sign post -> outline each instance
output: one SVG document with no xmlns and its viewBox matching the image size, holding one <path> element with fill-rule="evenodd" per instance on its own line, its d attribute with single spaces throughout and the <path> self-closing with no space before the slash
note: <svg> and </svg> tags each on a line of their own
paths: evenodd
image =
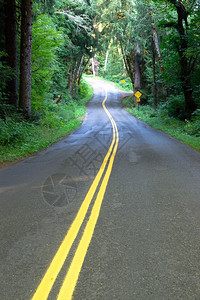
<svg viewBox="0 0 200 300">
<path fill-rule="evenodd" d="M 138 110 L 139 112 L 139 108 L 140 98 L 142 94 L 138 91 L 133 95 L 135 95 L 137 103 L 138 103 Z"/>
</svg>

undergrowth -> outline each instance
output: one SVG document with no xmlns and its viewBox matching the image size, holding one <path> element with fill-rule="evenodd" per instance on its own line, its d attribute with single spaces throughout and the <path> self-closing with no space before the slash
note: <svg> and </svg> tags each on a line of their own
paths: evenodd
<svg viewBox="0 0 200 300">
<path fill-rule="evenodd" d="M 51 103 L 47 103 L 46 108 L 40 111 L 33 113 L 31 120 L 25 121 L 19 112 L 7 109 L 4 115 L 4 118 L 0 118 L 0 163 L 11 162 L 21 158 L 26 157 L 45 148 L 61 139 L 79 127 L 85 114 L 86 108 L 86 103 L 92 98 L 93 92 L 92 88 L 88 85 L 86 81 L 83 81 L 77 92 L 77 95 L 75 100 L 65 104 L 59 105 Z"/>
<path fill-rule="evenodd" d="M 139 109 L 134 105 L 133 101 L 133 97 L 128 97 L 124 99 L 123 98 L 122 103 L 123 107 L 131 114 L 141 120 L 146 122 L 150 126 L 158 130 L 160 130 L 181 141 L 196 149 L 196 150 L 200 150 L 200 110 L 198 109 L 194 112 L 191 120 L 182 120 L 169 116 L 168 112 L 165 105 L 159 107 L 156 111 L 150 106 L 146 105 L 142 106 L 140 105 Z"/>
</svg>

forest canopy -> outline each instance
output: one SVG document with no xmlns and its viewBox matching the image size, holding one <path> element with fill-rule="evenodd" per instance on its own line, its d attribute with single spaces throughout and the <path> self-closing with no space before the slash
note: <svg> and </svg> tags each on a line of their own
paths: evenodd
<svg viewBox="0 0 200 300">
<path fill-rule="evenodd" d="M 0 37 L 0 76 L 1 80 L 0 93 L 0 115 L 2 122 L 6 122 L 7 116 L 14 107 L 26 119 L 30 119 L 32 115 L 42 114 L 45 109 L 54 102 L 62 99 L 62 103 L 68 105 L 76 101 L 83 73 L 98 75 L 119 83 L 123 81 L 125 86 L 135 92 L 139 89 L 143 95 L 142 104 L 148 104 L 156 108 L 162 105 L 168 110 L 169 115 L 185 120 L 190 120 L 194 114 L 199 114 L 200 104 L 200 6 L 198 0 L 117 0 L 113 1 L 109 0 L 45 0 L 41 1 L 21 0 L 0 0 L 1 16 Z"/>
</svg>

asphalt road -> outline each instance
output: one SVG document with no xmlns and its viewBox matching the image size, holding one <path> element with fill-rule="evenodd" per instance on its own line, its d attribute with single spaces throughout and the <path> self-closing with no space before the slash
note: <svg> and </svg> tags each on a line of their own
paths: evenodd
<svg viewBox="0 0 200 300">
<path fill-rule="evenodd" d="M 0 300 L 17 300 L 70 299 L 70 289 L 74 300 L 123 300 L 200 299 L 200 153 L 164 134 L 151 128 L 127 113 L 120 105 L 120 99 L 124 94 L 115 89 L 113 85 L 90 79 L 94 89 L 94 96 L 88 107 L 85 121 L 79 129 L 62 141 L 39 153 L 16 164 L 0 170 Z"/>
</svg>

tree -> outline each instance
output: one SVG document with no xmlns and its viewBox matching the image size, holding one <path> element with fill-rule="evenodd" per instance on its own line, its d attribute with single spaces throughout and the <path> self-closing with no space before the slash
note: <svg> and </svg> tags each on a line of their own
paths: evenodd
<svg viewBox="0 0 200 300">
<path fill-rule="evenodd" d="M 5 0 L 4 4 L 5 10 L 5 45 L 7 55 L 6 56 L 6 62 L 8 67 L 12 68 L 14 74 L 7 80 L 6 87 L 7 102 L 12 105 L 16 106 L 17 108 L 18 102 L 18 71 L 17 38 L 17 28 L 16 11 L 15 0 Z"/>
<path fill-rule="evenodd" d="M 46 14 L 38 14 L 34 19 L 32 30 L 33 39 L 32 40 L 32 51 L 31 62 L 32 74 L 31 79 L 32 85 L 31 98 L 32 109 L 36 110 L 40 109 L 46 105 L 45 100 L 51 87 L 53 79 L 53 76 L 57 69 L 59 69 L 57 62 L 57 57 L 56 52 L 59 46 L 61 46 L 63 42 L 63 36 L 62 31 L 57 30 L 53 21 L 51 17 Z"/>
<path fill-rule="evenodd" d="M 193 91 L 191 83 L 191 73 L 193 69 L 192 65 L 196 59 L 196 58 L 197 57 L 193 58 L 190 57 L 190 64 L 187 56 L 188 44 L 188 31 L 189 27 L 188 18 L 189 13 L 184 6 L 182 1 L 178 0 L 179 1 L 173 0 L 168 0 L 169 2 L 173 4 L 176 9 L 177 13 L 177 20 L 176 24 L 170 23 L 166 24 L 166 26 L 173 26 L 178 31 L 179 35 L 179 45 L 178 50 L 180 61 L 180 77 L 182 85 L 182 87 L 185 99 L 185 109 L 187 117 L 191 117 L 192 112 L 196 110 L 197 106 L 194 100 L 192 95 Z"/>
<path fill-rule="evenodd" d="M 160 72 L 162 77 L 163 77 L 164 69 L 163 64 L 162 57 L 160 49 L 159 41 L 157 32 L 154 19 L 153 16 L 153 12 L 151 7 L 149 7 L 149 12 L 151 19 L 151 24 L 152 28 L 153 38 L 154 45 L 152 47 L 152 52 L 154 56 L 154 52 L 156 52 L 158 60 Z M 162 82 L 163 97 L 166 102 L 167 100 L 167 91 L 164 82 Z M 154 95 L 154 100 L 155 98 L 155 93 Z M 152 76 L 155 76 L 155 74 L 153 73 L 154 75 Z M 154 57 L 153 58 L 154 60 Z M 154 84 L 155 86 L 155 83 Z M 155 105 L 154 106 L 155 108 Z"/>
<path fill-rule="evenodd" d="M 139 46 L 139 42 L 136 42 L 135 45 L 134 59 L 135 63 L 135 75 L 134 88 L 134 92 L 138 91 L 137 90 L 141 88 L 141 70 L 140 66 L 141 60 L 141 54 Z"/>
<path fill-rule="evenodd" d="M 156 72 L 155 57 L 155 48 L 153 38 L 152 40 L 152 67 L 153 83 L 153 99 L 154 99 L 153 104 L 155 111 L 157 108 L 157 93 L 156 78 Z"/>
<path fill-rule="evenodd" d="M 98 44 L 98 40 L 96 39 L 93 24 L 95 16 L 95 7 L 91 8 L 91 4 L 88 5 L 88 1 L 85 1 L 85 5 L 82 1 L 73 2 L 69 1 L 57 11 L 57 22 L 63 29 L 64 34 L 67 38 L 66 39 L 65 46 L 62 50 L 62 53 L 60 57 L 62 64 L 66 64 L 66 76 L 68 80 L 67 89 L 69 89 L 71 95 L 75 98 L 76 92 L 76 85 L 80 83 L 80 76 L 82 76 L 84 70 L 90 58 L 95 55 L 96 48 Z"/>
<path fill-rule="evenodd" d="M 190 119 L 193 112 L 197 109 L 197 104 L 194 100 L 193 91 L 197 87 L 192 84 L 192 78 L 195 67 L 198 61 L 199 54 L 197 50 L 199 44 L 195 42 L 196 38 L 196 33 L 192 32 L 192 23 L 194 19 L 195 12 L 199 7 L 195 5 L 196 1 L 189 2 L 178 0 L 167 0 L 167 4 L 163 0 L 159 1 L 155 0 L 155 3 L 159 3 L 158 10 L 160 9 L 160 15 L 158 18 L 158 25 L 165 30 L 165 34 L 162 40 L 162 49 L 164 54 L 163 58 L 163 62 L 165 65 L 165 80 L 169 90 L 173 87 L 173 94 L 183 95 L 184 103 L 182 118 L 186 118 Z M 197 32 L 196 28 L 199 26 L 195 27 L 195 32 Z M 194 30 L 194 23 L 193 28 Z"/>
<path fill-rule="evenodd" d="M 19 102 L 19 106 L 22 110 L 25 116 L 30 116 L 31 112 L 31 62 L 32 40 L 32 14 L 33 14 L 32 10 L 33 4 L 32 0 L 22 0 L 21 5 L 21 33 L 20 56 L 20 79 Z"/>
</svg>

